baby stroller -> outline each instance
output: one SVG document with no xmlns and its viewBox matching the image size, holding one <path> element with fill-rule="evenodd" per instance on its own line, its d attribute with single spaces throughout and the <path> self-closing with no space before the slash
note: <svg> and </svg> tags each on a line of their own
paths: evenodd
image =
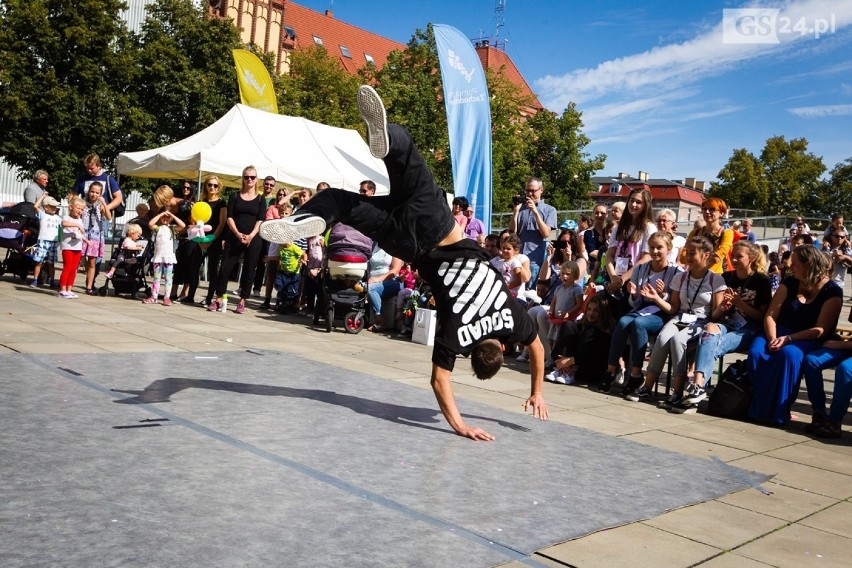
<svg viewBox="0 0 852 568">
<path fill-rule="evenodd" d="M 326 331 L 330 332 L 333 327 L 336 314 L 343 314 L 344 332 L 358 334 L 366 325 L 367 309 L 367 275 L 369 258 L 372 253 L 372 241 L 352 227 L 339 223 L 331 229 L 328 237 L 321 275 L 321 293 L 314 312 L 313 325 L 318 325 L 322 314 L 326 319 Z"/>
<path fill-rule="evenodd" d="M 126 259 L 117 265 L 114 273 L 98 290 L 98 296 L 107 296 L 111 283 L 115 291 L 116 295 L 129 294 L 131 298 L 138 298 L 140 289 L 144 291 L 144 298 L 151 297 L 151 288 L 146 279 L 146 274 L 150 273 L 151 263 L 153 256 L 153 247 L 150 241 L 140 240 L 136 242 L 144 246 L 143 250 L 138 252 L 133 257 L 130 251 L 123 251 Z M 123 250 L 115 246 L 109 263 L 112 264 Z"/>
<path fill-rule="evenodd" d="M 0 211 L 0 247 L 8 249 L 4 259 L 0 263 L 0 276 L 8 272 L 16 275 L 25 281 L 34 268 L 36 264 L 32 257 L 36 245 L 38 241 L 39 223 L 33 204 L 22 202 L 11 207 Z M 47 272 L 42 272 L 46 276 Z"/>
</svg>

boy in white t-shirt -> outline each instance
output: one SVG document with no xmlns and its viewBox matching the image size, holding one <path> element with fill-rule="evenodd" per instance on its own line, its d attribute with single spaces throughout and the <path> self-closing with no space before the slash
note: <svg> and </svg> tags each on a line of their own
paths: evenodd
<svg viewBox="0 0 852 568">
<path fill-rule="evenodd" d="M 36 200 L 34 207 L 40 223 L 39 230 L 39 237 L 33 258 L 36 263 L 33 273 L 33 278 L 29 287 L 38 287 L 39 278 L 43 265 L 47 264 L 51 288 L 55 288 L 55 266 L 57 258 L 60 225 L 62 220 L 58 213 L 60 203 L 45 192 Z"/>
</svg>

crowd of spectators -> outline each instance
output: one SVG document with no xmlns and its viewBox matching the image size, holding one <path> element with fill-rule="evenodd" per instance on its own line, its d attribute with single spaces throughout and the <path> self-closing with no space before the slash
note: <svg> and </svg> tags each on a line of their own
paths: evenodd
<svg viewBox="0 0 852 568">
<path fill-rule="evenodd" d="M 766 424 L 786 424 L 803 375 L 814 411 L 809 431 L 820 437 L 839 437 L 852 392 L 852 343 L 837 338 L 845 276 L 852 268 L 852 248 L 842 215 L 834 215 L 825 231 L 817 237 L 799 216 L 775 252 L 757 243 L 751 219 L 727 220 L 727 204 L 719 198 L 706 198 L 701 207 L 702 218 L 685 238 L 677 234 L 676 213 L 666 208 L 655 213 L 650 191 L 634 188 L 625 202 L 595 206 L 590 216 L 557 224 L 556 209 L 545 203 L 543 181 L 532 177 L 514 203 L 508 230 L 489 235 L 464 196 L 452 199 L 452 213 L 467 237 L 488 251 L 493 266 L 536 326 L 546 354 L 547 380 L 563 384 L 580 382 L 607 393 L 620 385 L 620 394 L 630 401 L 650 400 L 668 360 L 674 389 L 661 406 L 673 412 L 694 412 L 707 395 L 706 387 L 717 359 L 733 351 L 747 354 L 748 373 L 755 391 L 747 417 Z M 158 187 L 148 204 L 140 206 L 105 277 L 111 278 L 117 265 L 137 250 L 139 240 L 153 242 L 152 287 L 145 303 L 201 305 L 212 311 L 225 311 L 228 288 L 236 271 L 240 275 L 233 312 L 244 314 L 250 298 L 266 295 L 258 310 L 280 309 L 310 315 L 317 306 L 325 243 L 321 237 L 279 245 L 263 242 L 258 233 L 262 221 L 291 215 L 315 195 L 311 188 L 287 189 L 270 176 L 260 182 L 256 168 L 248 165 L 242 172 L 240 188 L 224 202 L 220 177 L 211 174 L 202 179 L 198 202 L 207 204 L 208 219 L 193 219 L 196 191 L 191 181 L 180 182 L 177 192 L 167 185 Z M 24 191 L 24 200 L 34 203 L 48 239 L 39 240 L 34 287 L 43 264 L 52 268 L 60 249 L 65 266 L 58 286 L 61 299 L 72 299 L 76 265 L 83 262 L 86 294 L 93 294 L 105 251 L 104 241 L 111 218 L 123 212 L 124 197 L 115 179 L 104 170 L 96 154 L 84 158 L 85 173 L 74 184 L 66 217 L 58 217 L 58 202 L 45 193 L 49 173 L 39 170 Z M 412 330 L 403 323 L 407 302 L 420 282 L 411 266 L 374 245 L 365 277 L 371 331 Z M 822 372 L 836 367 L 832 404 L 827 412 Z M 190 238 L 188 228 L 203 221 L 210 239 Z M 195 301 L 203 265 L 209 286 L 206 298 Z M 376 184 L 364 179 L 358 192 L 367 199 L 375 198 Z M 522 350 L 516 359 L 523 364 L 530 357 Z M 315 192 L 329 188 L 323 181 Z"/>
</svg>

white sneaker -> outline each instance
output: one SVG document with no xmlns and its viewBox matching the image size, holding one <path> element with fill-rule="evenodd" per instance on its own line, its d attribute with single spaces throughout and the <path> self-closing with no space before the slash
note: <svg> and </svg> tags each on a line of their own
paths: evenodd
<svg viewBox="0 0 852 568">
<path fill-rule="evenodd" d="M 544 376 L 544 380 L 550 382 L 554 382 L 554 383 L 558 382 L 557 380 L 557 376 L 558 376 L 560 372 L 558 370 L 554 370 Z"/>
<path fill-rule="evenodd" d="M 618 385 L 624 385 L 627 377 L 626 373 L 624 368 L 619 368 L 615 376 L 615 379 L 614 383 Z"/>
<path fill-rule="evenodd" d="M 516 357 L 516 361 L 521 362 L 529 362 L 529 355 L 527 351 L 522 351 L 521 354 Z"/>
<path fill-rule="evenodd" d="M 357 99 L 358 107 L 362 118 L 366 124 L 368 132 L 368 142 L 372 156 L 382 159 L 388 154 L 389 144 L 386 113 L 382 100 L 376 91 L 371 86 L 363 85 L 358 88 Z"/>
<path fill-rule="evenodd" d="M 567 372 L 563 371 L 556 376 L 555 382 L 566 385 L 572 385 L 575 381 L 573 375 Z"/>
<path fill-rule="evenodd" d="M 325 231 L 326 223 L 323 218 L 307 213 L 297 213 L 293 215 L 279 219 L 264 221 L 260 227 L 259 233 L 264 240 L 278 244 L 291 243 L 301 238 L 310 238 L 321 234 Z"/>
</svg>

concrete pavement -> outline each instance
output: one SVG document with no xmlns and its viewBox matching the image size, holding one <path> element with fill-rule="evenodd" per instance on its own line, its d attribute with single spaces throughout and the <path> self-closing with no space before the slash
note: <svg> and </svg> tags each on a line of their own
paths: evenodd
<svg viewBox="0 0 852 568">
<path fill-rule="evenodd" d="M 553 420 L 693 456 L 713 457 L 731 465 L 775 476 L 763 486 L 770 494 L 751 489 L 539 550 L 530 560 L 546 566 L 847 566 L 852 555 L 852 441 L 849 416 L 841 440 L 828 442 L 812 439 L 802 432 L 810 418 L 804 391 L 795 409 L 797 418 L 788 428 L 780 429 L 714 418 L 707 415 L 671 415 L 650 405 L 630 403 L 580 387 L 546 384 L 545 394 Z M 257 349 L 282 351 L 424 389 L 429 389 L 430 348 L 395 338 L 371 334 L 347 335 L 338 330 L 330 334 L 311 328 L 307 319 L 259 312 L 251 308 L 243 315 L 211 313 L 200 307 L 147 305 L 135 300 L 81 296 L 78 300 L 59 300 L 52 291 L 31 288 L 7 275 L 0 282 L 0 353 L 52 354 L 73 353 L 140 353 L 238 351 Z M 511 361 L 492 381 L 479 381 L 470 375 L 466 363 L 459 362 L 453 386 L 462 406 L 468 400 L 519 413 L 530 382 L 524 366 Z M 526 565 L 519 560 L 510 566 Z"/>
</svg>

